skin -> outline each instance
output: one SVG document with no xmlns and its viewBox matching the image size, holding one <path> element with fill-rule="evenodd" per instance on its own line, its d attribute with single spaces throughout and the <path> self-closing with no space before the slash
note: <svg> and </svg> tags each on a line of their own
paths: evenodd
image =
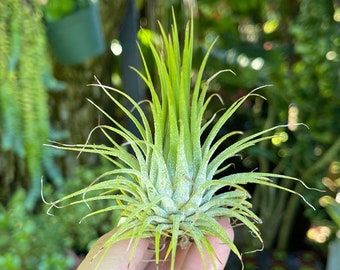
<svg viewBox="0 0 340 270">
<path fill-rule="evenodd" d="M 129 247 L 131 244 L 129 239 L 120 241 L 113 244 L 108 250 L 104 257 L 101 256 L 102 248 L 105 242 L 114 232 L 114 230 L 100 237 L 89 252 L 84 260 L 76 270 L 94 270 L 100 261 L 101 262 L 97 270 L 166 270 L 170 269 L 170 261 L 160 262 L 157 269 L 153 259 L 154 255 L 154 251 L 149 248 L 150 241 L 146 239 L 141 239 L 138 244 L 135 253 L 131 259 L 130 256 Z M 204 268 L 203 263 L 195 243 L 191 243 L 184 249 L 178 247 L 175 263 L 175 270 L 203 270 Z M 210 236 L 207 236 L 207 238 L 214 249 L 216 253 L 217 257 L 215 258 L 216 270 L 223 270 L 230 254 L 230 250 L 226 245 L 222 244 L 218 238 Z M 234 232 L 228 220 L 224 219 L 220 219 L 219 222 L 228 234 L 230 239 L 234 240 Z M 207 256 L 208 270 L 214 269 L 213 264 Z M 161 258 L 164 258 L 166 251 L 166 247 L 160 254 Z"/>
</svg>

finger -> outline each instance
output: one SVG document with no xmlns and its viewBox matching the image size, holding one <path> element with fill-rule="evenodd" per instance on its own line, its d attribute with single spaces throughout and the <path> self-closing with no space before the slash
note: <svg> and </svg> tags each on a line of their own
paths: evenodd
<svg viewBox="0 0 340 270">
<path fill-rule="evenodd" d="M 204 265 L 202 259 L 197 247 L 194 243 L 190 243 L 187 247 L 183 249 L 178 247 L 176 256 L 175 265 L 174 269 L 179 270 L 204 270 Z M 228 259 L 230 252 L 230 248 L 222 242 L 219 238 L 211 236 L 207 236 L 207 238 L 215 252 L 216 257 L 213 263 L 206 253 L 205 260 L 206 260 L 208 269 L 214 269 L 214 262 L 218 270 L 223 270 L 226 263 Z M 234 237 L 233 229 L 228 220 L 224 219 L 217 220 L 224 229 L 228 235 L 230 240 L 232 241 Z M 166 261 L 160 262 L 157 269 L 162 270 L 166 270 L 170 269 L 171 261 L 169 258 Z M 155 262 L 151 262 L 153 263 L 149 263 L 145 270 L 155 270 Z M 167 251 L 168 245 L 164 249 L 160 254 L 160 258 L 164 258 Z"/>
<path fill-rule="evenodd" d="M 207 269 L 212 270 L 210 269 L 214 269 L 214 262 L 217 270 L 223 270 L 228 259 L 230 252 L 230 248 L 226 244 L 222 243 L 220 239 L 216 237 L 212 236 L 207 236 L 207 239 L 210 243 L 215 252 L 216 257 L 213 263 L 204 250 L 205 256 L 205 260 L 207 263 Z M 204 269 L 204 265 L 200 254 L 198 250 L 196 245 L 192 245 L 186 255 L 186 257 L 183 263 L 179 269 L 186 270 L 199 270 Z M 228 220 L 224 219 L 218 220 L 220 224 L 224 229 L 228 235 L 231 242 L 234 238 L 234 233 L 231 225 Z"/>
<path fill-rule="evenodd" d="M 144 270 L 148 264 L 152 259 L 154 255 L 154 251 L 149 249 L 150 243 L 150 241 L 146 239 L 140 239 L 140 240 L 133 255 L 133 257 L 127 269 L 132 270 Z M 116 268 L 119 269 L 126 269 L 124 268 Z"/>
<path fill-rule="evenodd" d="M 174 269 L 181 269 L 183 263 L 189 250 L 192 243 L 190 243 L 184 248 L 178 247 L 177 249 L 176 258 L 175 262 Z M 162 260 L 165 258 L 168 248 L 168 244 L 167 244 L 160 253 L 160 257 L 161 261 L 160 261 L 157 269 L 160 270 L 167 270 L 171 268 L 171 261 L 169 257 L 166 261 Z M 156 265 L 154 261 L 149 263 L 145 270 L 154 270 Z"/>
<path fill-rule="evenodd" d="M 110 238 L 114 232 L 114 230 L 104 235 L 99 239 L 97 241 L 91 249 L 83 261 L 77 269 L 78 270 L 95 270 L 93 269 L 101 270 L 124 269 L 130 269 L 132 270 L 143 269 L 152 255 L 147 252 L 149 241 L 145 239 L 140 239 L 137 246 L 134 255 L 130 261 L 131 249 L 133 245 L 130 239 L 122 240 L 112 245 L 107 249 L 105 246 L 105 242 L 110 239 Z"/>
</svg>

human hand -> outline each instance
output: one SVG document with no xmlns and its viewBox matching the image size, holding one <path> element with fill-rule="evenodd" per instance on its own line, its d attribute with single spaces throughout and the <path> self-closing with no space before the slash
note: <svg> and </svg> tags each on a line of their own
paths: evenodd
<svg viewBox="0 0 340 270">
<path fill-rule="evenodd" d="M 95 244 L 91 249 L 84 260 L 76 270 L 94 270 L 99 263 L 100 264 L 97 270 L 156 270 L 166 270 L 170 269 L 170 261 L 160 262 L 157 269 L 154 259 L 154 250 L 149 248 L 150 242 L 148 239 L 140 239 L 132 259 L 130 261 L 130 254 L 129 247 L 130 239 L 123 240 L 113 244 L 108 250 L 103 258 L 100 253 L 105 243 L 111 236 L 115 232 L 113 230 L 99 238 Z M 194 243 L 190 243 L 187 247 L 183 249 L 179 247 L 176 254 L 175 267 L 176 270 L 203 270 L 204 266 L 199 251 Z M 216 253 L 215 263 L 218 270 L 223 270 L 229 256 L 230 250 L 226 245 L 221 243 L 219 239 L 208 235 L 207 238 L 214 249 Z M 218 221 L 228 234 L 230 239 L 233 240 L 234 235 L 233 230 L 229 222 L 223 218 Z M 213 269 L 213 264 L 207 256 L 206 261 L 207 261 L 208 269 Z M 161 252 L 160 257 L 164 258 L 166 251 L 166 249 Z"/>
</svg>

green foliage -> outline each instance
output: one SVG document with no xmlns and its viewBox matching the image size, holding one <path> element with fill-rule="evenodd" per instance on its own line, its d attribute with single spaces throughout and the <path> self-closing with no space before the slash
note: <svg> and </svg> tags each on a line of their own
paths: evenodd
<svg viewBox="0 0 340 270">
<path fill-rule="evenodd" d="M 1 92 L 0 90 L 1 120 L 2 134 L 1 139 L 2 148 L 6 150 L 13 149 L 22 157 L 24 154 L 24 149 L 21 136 L 20 107 L 18 91 L 19 91 L 17 76 L 16 72 L 20 54 L 20 47 L 21 39 L 20 35 L 21 31 L 21 24 L 22 10 L 19 1 L 12 1 L 9 4 L 2 0 L 1 5 L 2 14 L 0 18 L 1 28 L 2 43 L 0 67 L 1 67 L 0 74 Z"/>
<path fill-rule="evenodd" d="M 292 44 L 290 54 L 282 54 L 280 69 L 272 73 L 271 77 L 277 86 L 287 90 L 272 97 L 280 107 L 286 106 L 286 111 L 282 116 L 288 120 L 293 114 L 291 108 L 295 109 L 297 120 L 306 123 L 309 128 L 309 133 L 299 129 L 290 133 L 288 141 L 273 148 L 281 158 L 274 169 L 286 173 L 297 175 L 308 184 L 322 188 L 321 180 L 326 173 L 328 166 L 334 161 L 338 160 L 340 149 L 340 141 L 338 136 L 340 111 L 339 109 L 340 101 L 338 93 L 339 87 L 339 79 L 338 70 L 340 53 L 338 44 L 339 28 L 334 16 L 336 6 L 333 6 L 331 1 L 314 1 L 301 1 L 297 15 L 294 21 L 283 31 L 288 33 L 286 40 Z M 293 229 L 293 224 L 299 203 L 295 199 L 289 198 L 280 231 L 279 242 L 280 248 L 286 248 L 289 231 Z M 323 209 L 318 208 L 318 215 L 307 210 L 306 213 L 312 222 L 320 217 L 324 216 Z M 308 194 L 306 191 L 305 196 L 317 206 L 317 202 L 321 194 Z M 332 59 L 330 55 L 337 55 Z M 287 101 L 282 104 L 283 98 Z"/>
<path fill-rule="evenodd" d="M 319 201 L 320 205 L 325 208 L 329 216 L 334 224 L 334 233 L 339 239 L 340 229 L 340 162 L 333 162 L 329 167 L 327 176 L 323 178 L 323 183 L 327 189 L 327 195 L 322 196 Z"/>
<path fill-rule="evenodd" d="M 43 173 L 43 164 L 51 164 L 48 159 L 52 160 L 52 153 L 42 147 L 49 137 L 49 115 L 47 90 L 45 84 L 52 82 L 49 67 L 49 60 L 47 52 L 45 32 L 41 17 L 41 7 L 35 0 L 25 4 L 19 0 L 12 1 L 1 1 L 0 28 L 0 33 L 2 37 L 0 57 L 0 129 L 1 149 L 3 153 L 14 152 L 17 158 L 25 160 L 27 174 L 30 181 L 24 180 L 21 184 L 27 186 L 31 189 L 27 202 L 29 207 L 33 208 L 35 202 L 39 195 L 40 178 Z M 53 166 L 49 166 L 50 177 L 60 182 L 60 174 Z"/>
<path fill-rule="evenodd" d="M 6 208 L 0 205 L 0 269 L 17 270 L 23 269 L 32 270 L 50 270 L 48 269 L 62 270 L 69 269 L 74 263 L 72 259 L 66 255 L 66 250 L 69 246 L 61 236 L 65 234 L 65 227 L 60 226 L 56 219 L 52 220 L 48 219 L 46 215 L 35 216 L 28 212 L 25 206 L 25 198 L 26 194 L 24 190 L 19 190 L 12 197 Z"/>
<path fill-rule="evenodd" d="M 238 75 L 234 78 L 221 79 L 210 87 L 229 101 L 244 93 L 244 88 L 249 89 L 265 83 L 271 83 L 275 87 L 265 90 L 268 102 L 258 99 L 251 103 L 246 104 L 245 109 L 235 122 L 230 124 L 243 127 L 250 133 L 272 125 L 277 122 L 286 123 L 295 114 L 295 121 L 306 123 L 310 129 L 298 128 L 293 131 L 285 129 L 280 130 L 286 139 L 274 144 L 269 141 L 261 143 L 248 151 L 249 155 L 242 163 L 247 168 L 259 167 L 260 171 L 268 171 L 297 176 L 310 185 L 322 188 L 321 180 L 331 162 L 338 160 L 340 150 L 339 127 L 340 108 L 339 97 L 339 22 L 339 6 L 332 1 L 322 1 L 314 0 L 292 1 L 288 4 L 284 1 L 262 1 L 256 5 L 243 0 L 213 1 L 200 0 L 196 6 L 200 10 L 198 21 L 200 29 L 198 42 L 204 50 L 208 43 L 218 35 L 219 39 L 212 53 L 212 59 L 206 71 L 211 74 L 215 68 L 231 68 Z M 287 249 L 290 233 L 298 219 L 296 212 L 300 205 L 299 200 L 280 191 L 258 186 L 253 197 L 254 209 L 263 220 L 261 231 L 267 248 L 274 248 L 278 244 L 280 249 Z M 318 208 L 317 212 L 306 209 L 305 213 L 312 222 L 326 216 L 324 209 L 318 206 L 319 193 L 311 193 L 289 184 L 289 187 L 301 192 Z M 257 60 L 262 60 L 263 66 L 255 66 Z M 274 243 L 278 236 L 279 244 Z"/>
<path fill-rule="evenodd" d="M 300 7 L 300 12 L 296 21 L 290 28 L 291 35 L 295 42 L 294 53 L 298 58 L 288 70 L 290 77 L 285 80 L 289 96 L 296 102 L 300 112 L 302 120 L 310 127 L 313 138 L 319 145 L 323 149 L 327 149 L 327 146 L 332 144 L 337 138 L 337 133 L 339 129 L 339 125 L 336 120 L 340 118 L 340 96 L 338 92 L 340 83 L 338 67 L 339 66 L 340 44 L 339 36 L 340 32 L 339 25 L 334 20 L 335 11 L 331 1 L 314 1 L 302 1 Z M 327 106 L 319 106 L 323 104 L 327 104 Z"/>
<path fill-rule="evenodd" d="M 75 223 L 75 219 L 80 221 L 83 216 L 88 214 L 91 210 L 85 205 L 78 207 L 76 212 L 71 208 L 60 209 L 60 214 L 58 217 L 50 216 L 46 214 L 48 207 L 41 202 L 38 204 L 39 209 L 35 214 L 27 210 L 26 203 L 27 192 L 19 188 L 14 194 L 6 205 L 0 205 L 0 269 L 13 270 L 19 270 L 23 269 L 32 270 L 62 270 L 71 269 L 74 265 L 74 259 L 70 254 L 70 250 L 82 253 L 86 252 L 91 244 L 101 235 L 111 229 L 118 221 L 117 216 L 119 213 L 109 213 L 106 215 L 101 215 L 94 219 L 89 219 L 85 220 L 79 224 Z M 78 167 L 73 178 L 64 183 L 64 189 L 63 193 L 55 192 L 54 187 L 49 183 L 44 183 L 44 195 L 49 198 L 59 197 L 74 191 L 81 184 L 89 185 L 93 180 L 101 171 L 110 169 L 110 167 L 106 162 L 101 165 L 90 168 Z M 101 201 L 91 205 L 92 209 L 107 207 L 109 203 Z"/>
<path fill-rule="evenodd" d="M 103 200 L 104 201 L 90 202 L 87 205 L 83 204 L 78 207 L 76 212 L 71 208 L 65 208 L 61 209 L 57 217 L 46 217 L 47 220 L 51 219 L 58 223 L 63 228 L 66 241 L 73 250 L 81 252 L 86 252 L 94 240 L 117 225 L 120 215 L 120 211 L 113 211 L 103 215 L 98 216 L 94 219 L 87 219 L 83 220 L 83 217 L 96 210 L 111 206 L 110 202 Z M 56 194 L 53 190 L 53 186 L 45 183 L 43 187 L 44 197 L 49 199 L 61 197 L 75 191 L 81 185 L 91 185 L 96 177 L 103 171 L 108 171 L 112 169 L 112 166 L 103 160 L 102 160 L 100 165 L 94 167 L 88 168 L 80 166 L 76 168 L 74 177 L 65 181 L 63 191 Z M 48 210 L 45 204 L 43 215 Z M 79 224 L 75 224 L 75 220 L 80 222 Z"/>
</svg>

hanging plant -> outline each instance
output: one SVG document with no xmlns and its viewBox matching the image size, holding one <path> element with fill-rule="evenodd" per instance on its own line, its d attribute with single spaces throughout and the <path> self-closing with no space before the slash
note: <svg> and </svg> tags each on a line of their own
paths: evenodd
<svg viewBox="0 0 340 270">
<path fill-rule="evenodd" d="M 0 62 L 0 134 L 2 150 L 14 152 L 19 159 L 24 159 L 28 176 L 20 184 L 32 189 L 28 197 L 27 206 L 33 207 L 34 203 L 40 194 L 40 179 L 43 173 L 42 162 L 47 157 L 43 154 L 49 151 L 42 145 L 49 137 L 49 120 L 48 95 L 44 80 L 48 75 L 49 60 L 46 50 L 46 38 L 41 16 L 41 6 L 35 1 L 25 2 L 18 0 L 6 0 L 0 2 L 0 31 L 1 39 Z M 8 168 L 17 171 L 13 163 L 13 168 Z"/>
<path fill-rule="evenodd" d="M 43 6 L 44 18 L 46 25 L 48 39 L 57 61 L 62 64 L 69 65 L 80 64 L 93 57 L 101 55 L 105 50 L 106 47 L 98 8 L 99 4 L 95 1 L 87 0 L 50 0 Z"/>
</svg>

